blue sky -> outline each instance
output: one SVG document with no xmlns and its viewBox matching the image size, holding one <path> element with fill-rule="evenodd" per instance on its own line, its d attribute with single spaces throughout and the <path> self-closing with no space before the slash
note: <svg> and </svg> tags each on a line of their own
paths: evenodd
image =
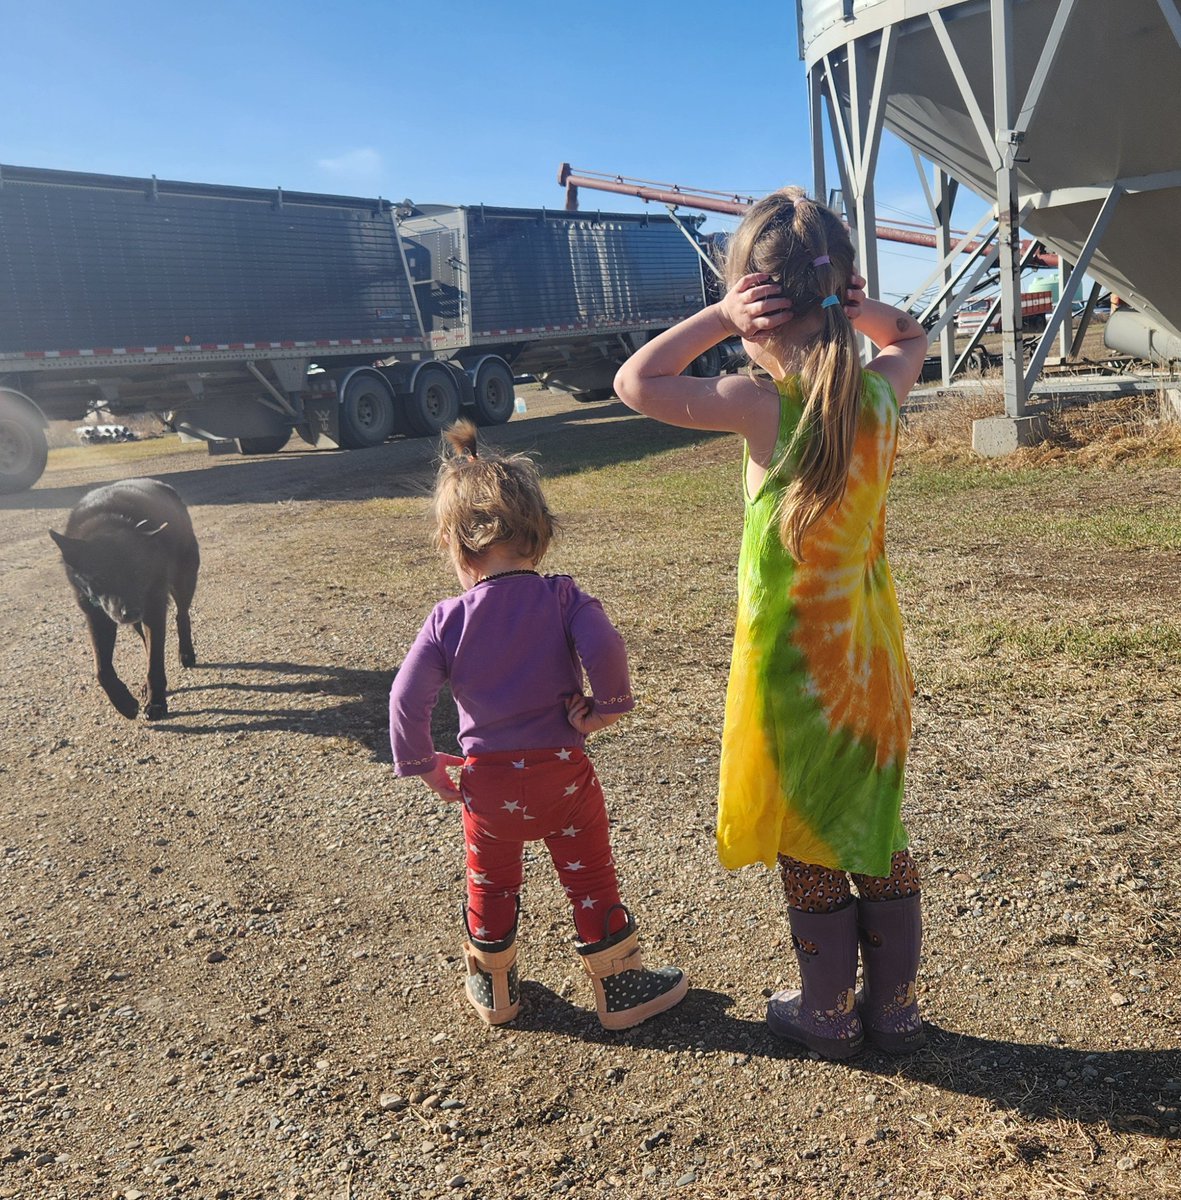
<svg viewBox="0 0 1181 1200">
<path fill-rule="evenodd" d="M 798 58 L 795 6 L 790 0 L 751 0 L 728 7 L 697 2 L 570 4 L 435 0 L 430 4 L 345 0 L 332 5 L 300 0 L 219 0 L 186 6 L 124 0 L 42 0 L 36 5 L 0 0 L 6 59 L 0 75 L 0 162 L 18 165 L 438 202 L 561 207 L 564 194 L 555 181 L 559 163 L 686 186 L 758 194 L 786 183 L 811 184 L 803 63 Z M 886 135 L 878 181 L 879 219 L 923 219 L 926 210 L 908 150 Z M 933 258 L 921 249 L 881 243 L 882 292 L 903 292 L 926 276 Z M 588 191 L 582 206 L 634 211 L 640 202 Z M 708 229 L 733 224 L 714 217 Z"/>
</svg>

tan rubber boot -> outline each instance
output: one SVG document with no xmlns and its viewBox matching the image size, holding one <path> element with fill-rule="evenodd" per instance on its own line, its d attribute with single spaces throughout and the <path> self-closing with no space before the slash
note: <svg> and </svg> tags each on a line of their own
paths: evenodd
<svg viewBox="0 0 1181 1200">
<path fill-rule="evenodd" d="M 466 991 L 467 998 L 482 1019 L 490 1025 L 500 1025 L 512 1020 L 518 1013 L 520 1006 L 520 993 L 517 963 L 516 924 L 505 938 L 496 942 L 479 941 L 471 936 L 465 908 L 464 923 L 468 933 L 468 940 L 464 948 L 467 968 Z"/>
<path fill-rule="evenodd" d="M 576 943 L 576 948 L 594 988 L 598 1018 L 605 1029 L 614 1030 L 630 1028 L 675 1006 L 687 993 L 688 979 L 680 969 L 672 966 L 650 969 L 644 967 L 635 924 L 624 906 L 618 905 L 609 910 L 604 919 L 604 928 L 608 927 L 611 914 L 616 908 L 623 909 L 628 921 L 622 929 L 594 943 Z"/>
</svg>

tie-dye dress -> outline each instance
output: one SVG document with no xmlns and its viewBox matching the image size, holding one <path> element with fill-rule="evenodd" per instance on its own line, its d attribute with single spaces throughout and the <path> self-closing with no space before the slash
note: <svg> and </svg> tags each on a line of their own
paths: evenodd
<svg viewBox="0 0 1181 1200">
<path fill-rule="evenodd" d="M 803 542 L 803 561 L 797 563 L 779 539 L 779 497 L 791 478 L 790 468 L 770 472 L 755 495 L 746 494 L 735 640 L 727 696 L 720 774 L 718 846 L 722 864 L 731 870 L 760 860 L 770 867 L 781 853 L 804 862 L 877 877 L 889 876 L 892 853 L 906 847 L 908 838 L 900 817 L 904 767 L 910 733 L 913 683 L 904 648 L 900 613 L 885 550 L 885 501 L 896 450 L 898 407 L 891 385 L 877 373 L 865 372 L 859 421 L 844 500 L 813 524 Z M 780 382 L 780 424 L 772 464 L 784 458 L 803 408 L 798 376 Z"/>
</svg>

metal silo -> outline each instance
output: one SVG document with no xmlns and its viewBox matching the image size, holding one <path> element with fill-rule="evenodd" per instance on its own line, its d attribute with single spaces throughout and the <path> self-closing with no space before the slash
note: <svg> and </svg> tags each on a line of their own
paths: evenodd
<svg viewBox="0 0 1181 1200">
<path fill-rule="evenodd" d="M 1085 272 L 1130 302 L 1163 333 L 1181 338 L 1181 294 L 1177 274 L 1181 228 L 1181 15 L 1177 0 L 798 0 L 800 48 L 808 70 L 816 192 L 826 194 L 821 111 L 826 109 L 851 225 L 857 226 L 865 273 L 875 272 L 873 172 L 883 124 L 938 168 L 928 198 L 947 253 L 943 310 L 955 304 L 989 255 L 1000 267 L 1004 303 L 1006 407 L 1011 417 L 1022 416 L 1026 395 Z M 1031 368 L 1023 371 L 1017 321 L 1022 228 L 1075 267 Z M 965 272 L 963 255 L 953 253 L 948 221 L 957 183 L 995 203 L 996 239 Z"/>
</svg>

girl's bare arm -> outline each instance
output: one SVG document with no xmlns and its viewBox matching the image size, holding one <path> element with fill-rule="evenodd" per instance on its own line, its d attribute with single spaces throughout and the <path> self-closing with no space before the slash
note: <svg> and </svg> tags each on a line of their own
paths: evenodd
<svg viewBox="0 0 1181 1200">
<path fill-rule="evenodd" d="M 907 395 L 920 376 L 928 348 L 928 337 L 921 325 L 905 312 L 881 301 L 867 299 L 862 303 L 860 311 L 853 320 L 856 329 L 867 336 L 879 350 L 867 367 L 884 376 L 890 383 L 899 402 Z"/>
<path fill-rule="evenodd" d="M 757 339 L 791 320 L 790 306 L 763 275 L 746 276 L 718 303 L 705 308 L 639 348 L 622 366 L 615 378 L 615 392 L 630 408 L 659 420 L 682 427 L 737 432 L 749 439 L 758 433 L 768 413 L 777 414 L 777 400 L 746 376 L 695 378 L 681 374 L 697 356 L 733 335 Z"/>
</svg>

